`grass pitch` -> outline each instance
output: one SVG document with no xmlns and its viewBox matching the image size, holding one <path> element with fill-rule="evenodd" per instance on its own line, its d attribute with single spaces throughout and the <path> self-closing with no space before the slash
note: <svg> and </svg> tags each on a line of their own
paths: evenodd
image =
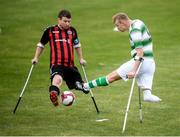
<svg viewBox="0 0 180 137">
<path fill-rule="evenodd" d="M 38 136 L 51 136 L 119 136 L 123 135 L 154 136 L 176 136 L 180 135 L 180 95 L 179 90 L 180 72 L 180 46 L 179 42 L 180 30 L 179 22 L 180 22 L 179 10 L 180 0 L 175 0 L 171 1 L 165 0 L 105 0 L 93 0 L 89 1 L 81 0 L 50 0 L 25 0 L 7 1 L 0 0 L 0 49 L 0 136 L 10 135 L 23 136 L 29 135 Z M 138 99 L 137 88 L 135 89 L 132 100 L 125 133 L 121 133 L 124 116 L 124 112 L 127 104 L 131 82 L 118 81 L 107 87 L 93 89 L 94 96 L 101 113 L 97 114 L 89 94 L 85 95 L 77 91 L 74 92 L 77 98 L 75 104 L 70 107 L 61 106 L 57 108 L 53 107 L 49 99 L 48 88 L 50 83 L 49 76 L 49 46 L 47 45 L 38 65 L 35 67 L 34 71 L 15 115 L 12 113 L 27 76 L 37 43 L 42 35 L 43 29 L 52 24 L 57 24 L 57 14 L 59 10 L 64 8 L 69 9 L 72 13 L 72 25 L 77 29 L 82 45 L 84 57 L 88 63 L 85 69 L 89 80 L 93 79 L 99 76 L 105 75 L 115 69 L 130 58 L 130 48 L 127 33 L 116 33 L 112 31 L 113 27 L 111 20 L 112 15 L 120 11 L 126 12 L 133 19 L 139 18 L 145 22 L 151 33 L 154 44 L 154 51 L 157 68 L 154 80 L 154 88 L 153 93 L 162 98 L 162 102 L 156 104 L 143 102 L 143 108 L 144 120 L 143 124 L 139 124 Z M 95 122 L 99 119 L 110 119 L 102 122 Z M 76 63 L 83 76 L 81 68 L 76 59 Z M 64 82 L 62 90 L 68 90 Z"/>
</svg>

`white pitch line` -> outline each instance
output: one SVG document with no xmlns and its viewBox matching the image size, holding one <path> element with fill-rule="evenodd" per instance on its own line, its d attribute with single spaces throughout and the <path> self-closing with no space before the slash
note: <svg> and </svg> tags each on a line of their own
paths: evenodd
<svg viewBox="0 0 180 137">
<path fill-rule="evenodd" d="M 96 120 L 96 122 L 101 122 L 109 120 L 110 119 L 100 119 Z"/>
</svg>

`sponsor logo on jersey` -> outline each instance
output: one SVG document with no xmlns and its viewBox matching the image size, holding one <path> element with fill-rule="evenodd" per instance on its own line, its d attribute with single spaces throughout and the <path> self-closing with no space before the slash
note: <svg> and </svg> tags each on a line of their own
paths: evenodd
<svg viewBox="0 0 180 137">
<path fill-rule="evenodd" d="M 73 33 L 71 32 L 73 31 L 69 30 L 66 32 L 70 35 Z"/>
<path fill-rule="evenodd" d="M 59 33 L 59 31 L 53 31 L 53 33 Z"/>
<path fill-rule="evenodd" d="M 62 42 L 66 42 L 70 43 L 70 39 L 66 40 L 67 39 L 56 39 L 55 42 L 57 42 L 61 41 Z"/>
</svg>

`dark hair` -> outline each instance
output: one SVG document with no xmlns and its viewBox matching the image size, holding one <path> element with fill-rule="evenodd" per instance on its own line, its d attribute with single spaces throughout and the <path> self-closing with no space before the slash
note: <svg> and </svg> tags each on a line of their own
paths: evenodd
<svg viewBox="0 0 180 137">
<path fill-rule="evenodd" d="M 62 19 L 62 17 L 72 18 L 71 17 L 71 13 L 67 10 L 61 10 L 58 15 L 58 18 Z"/>
</svg>

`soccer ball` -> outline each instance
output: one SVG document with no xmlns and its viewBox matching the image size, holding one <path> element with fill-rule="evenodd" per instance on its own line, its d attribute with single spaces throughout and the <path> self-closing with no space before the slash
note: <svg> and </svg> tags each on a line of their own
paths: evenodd
<svg viewBox="0 0 180 137">
<path fill-rule="evenodd" d="M 70 106 L 74 103 L 75 99 L 75 94 L 74 96 L 73 92 L 69 91 L 64 91 L 61 95 L 62 104 L 66 106 Z"/>
</svg>

